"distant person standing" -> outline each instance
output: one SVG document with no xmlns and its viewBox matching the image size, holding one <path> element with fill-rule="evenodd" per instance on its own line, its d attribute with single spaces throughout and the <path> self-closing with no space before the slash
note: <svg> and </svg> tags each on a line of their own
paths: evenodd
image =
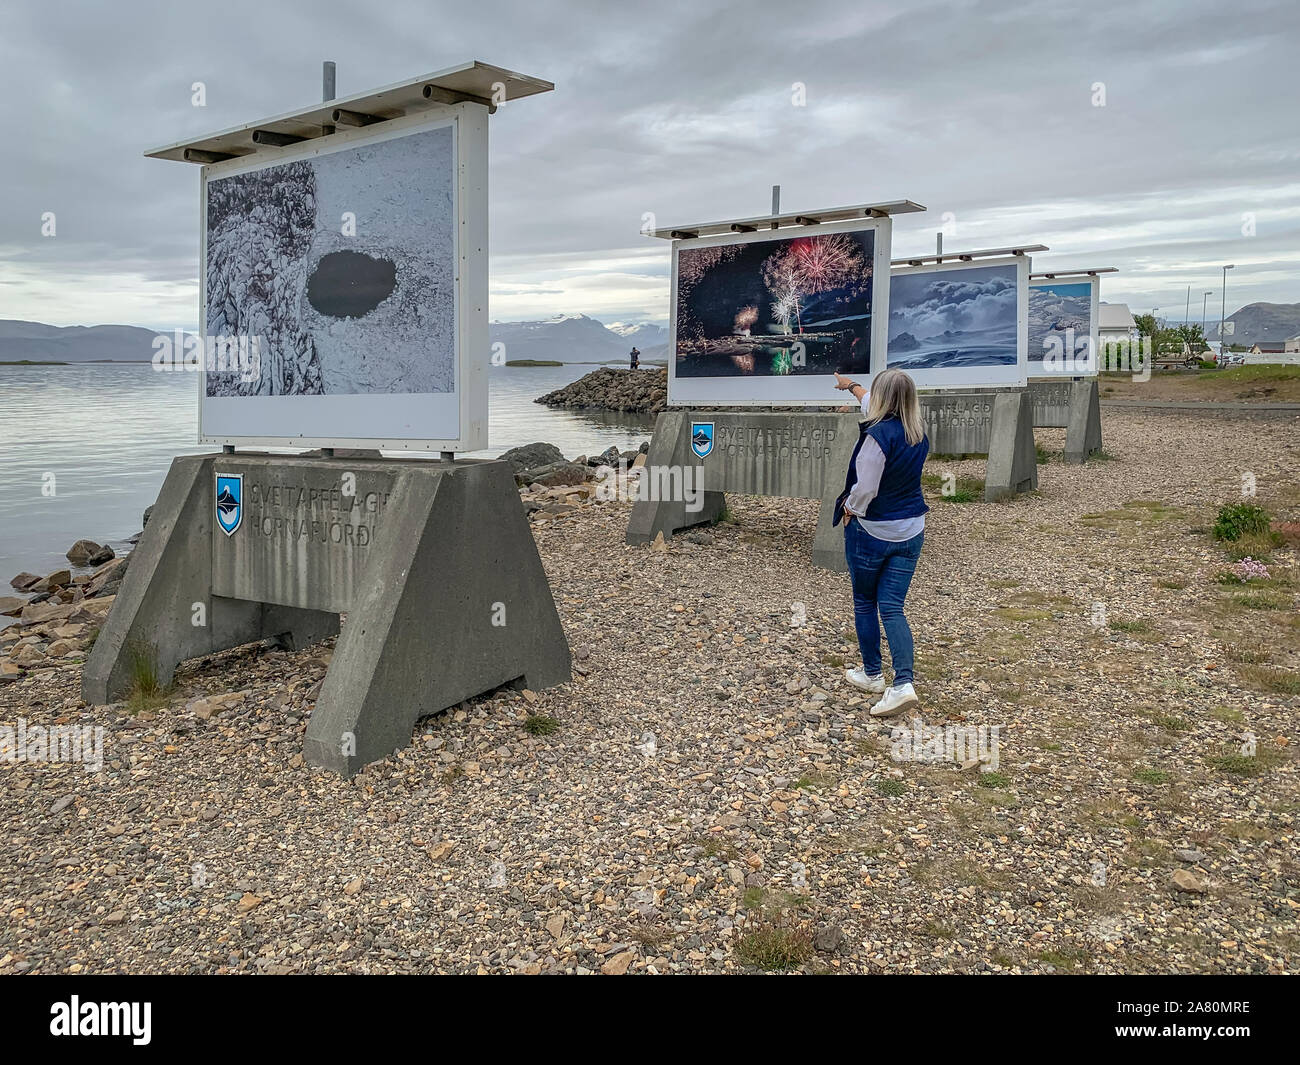
<svg viewBox="0 0 1300 1065">
<path fill-rule="evenodd" d="M 638 370 L 639 366 L 640 352 L 634 345 L 630 353 L 630 368 L 633 370 Z"/>
</svg>

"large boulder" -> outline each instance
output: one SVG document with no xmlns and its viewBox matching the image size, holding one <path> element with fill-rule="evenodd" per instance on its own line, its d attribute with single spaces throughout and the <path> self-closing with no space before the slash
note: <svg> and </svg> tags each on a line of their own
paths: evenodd
<svg viewBox="0 0 1300 1065">
<path fill-rule="evenodd" d="M 0 596 L 0 615 L 18 616 L 27 603 L 25 599 L 13 596 Z"/>
<path fill-rule="evenodd" d="M 72 579 L 70 570 L 63 569 L 54 572 L 39 580 L 30 590 L 37 592 L 44 592 L 69 586 Z"/>
<path fill-rule="evenodd" d="M 103 546 L 93 541 L 85 539 L 78 539 L 66 553 L 66 557 L 75 566 L 85 566 L 91 564 L 89 560 L 103 550 Z"/>
<path fill-rule="evenodd" d="M 537 468 L 523 471 L 516 475 L 516 482 L 526 485 L 541 485 L 547 487 L 578 485 L 585 482 L 589 472 L 587 466 L 562 461 Z"/>
<path fill-rule="evenodd" d="M 28 591 L 38 583 L 41 579 L 40 575 L 23 572 L 11 578 L 10 585 L 15 589 L 21 591 Z"/>
<path fill-rule="evenodd" d="M 504 461 L 509 462 L 517 475 L 526 470 L 531 470 L 566 461 L 562 452 L 552 444 L 544 442 L 535 442 L 508 450 L 499 457 Z"/>
</svg>

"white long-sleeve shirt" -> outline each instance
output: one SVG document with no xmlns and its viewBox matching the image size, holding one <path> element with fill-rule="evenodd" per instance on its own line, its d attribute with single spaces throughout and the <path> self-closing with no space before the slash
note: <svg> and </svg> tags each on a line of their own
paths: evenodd
<svg viewBox="0 0 1300 1065">
<path fill-rule="evenodd" d="M 892 520 L 870 521 L 864 518 L 867 508 L 878 492 L 885 465 L 885 456 L 874 439 L 868 436 L 857 451 L 856 467 L 857 479 L 844 505 L 845 510 L 856 517 L 862 528 L 877 539 L 892 542 L 902 542 L 913 538 L 924 530 L 925 515 Z M 869 404 L 869 391 L 865 391 L 860 404 L 862 415 L 866 416 Z"/>
</svg>

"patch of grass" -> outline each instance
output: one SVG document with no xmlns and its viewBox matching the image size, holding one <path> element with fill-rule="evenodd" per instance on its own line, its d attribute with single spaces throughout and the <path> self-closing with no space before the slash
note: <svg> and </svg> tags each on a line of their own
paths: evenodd
<svg viewBox="0 0 1300 1065">
<path fill-rule="evenodd" d="M 834 786 L 835 778 L 828 774 L 816 771 L 800 775 L 793 785 L 794 790 L 823 790 Z"/>
<path fill-rule="evenodd" d="M 984 773 L 982 772 L 978 775 L 977 782 L 980 787 L 992 789 L 1000 789 L 1010 787 L 1010 779 L 1007 775 L 996 771 Z"/>
<path fill-rule="evenodd" d="M 735 945 L 735 953 L 742 963 L 766 971 L 781 971 L 795 968 L 810 960 L 813 955 L 813 935 L 807 922 L 791 911 L 782 911 L 775 914 L 752 914 L 745 918 Z"/>
<path fill-rule="evenodd" d="M 1272 656 L 1270 651 L 1237 647 L 1229 645 L 1224 649 L 1224 656 L 1230 661 L 1238 663 L 1252 664 L 1256 665 L 1269 662 Z"/>
<path fill-rule="evenodd" d="M 740 851 L 730 840 L 723 836 L 715 834 L 711 834 L 694 840 L 705 856 L 730 862 L 739 859 Z"/>
<path fill-rule="evenodd" d="M 1276 694 L 1291 695 L 1300 695 L 1300 672 L 1264 666 L 1239 666 L 1236 671 L 1240 677 L 1256 688 Z"/>
<path fill-rule="evenodd" d="M 1237 753 L 1213 757 L 1207 760 L 1211 767 L 1224 772 L 1240 776 L 1257 776 L 1263 768 L 1257 755 L 1253 756 Z"/>
<path fill-rule="evenodd" d="M 726 524 L 738 526 L 739 522 L 729 505 L 725 504 L 712 523 L 713 525 Z"/>
<path fill-rule="evenodd" d="M 170 690 L 160 682 L 157 648 L 145 641 L 133 641 L 126 647 L 129 684 L 126 705 L 128 713 L 134 715 L 155 709 L 166 704 Z"/>
<path fill-rule="evenodd" d="M 1189 731 L 1191 726 L 1185 719 L 1174 716 L 1161 715 L 1153 718 L 1153 722 L 1167 731 L 1174 732 L 1184 732 Z"/>
<path fill-rule="evenodd" d="M 1210 715 L 1220 722 L 1233 724 L 1242 722 L 1244 719 L 1244 714 L 1239 709 L 1223 706 L 1217 706 L 1210 710 Z"/>
<path fill-rule="evenodd" d="M 1134 770 L 1133 777 L 1138 782 L 1150 785 L 1165 785 L 1172 779 L 1172 774 L 1165 770 L 1147 767 Z"/>
<path fill-rule="evenodd" d="M 527 716 L 523 723 L 523 730 L 533 736 L 549 736 L 559 730 L 560 726 L 558 719 L 547 715 L 536 714 Z"/>
<path fill-rule="evenodd" d="M 1080 946 L 1068 945 L 1058 948 L 1045 950 L 1034 955 L 1035 959 L 1063 970 L 1072 971 L 1076 969 L 1090 958 L 1089 953 Z"/>
<path fill-rule="evenodd" d="M 820 661 L 825 665 L 838 669 L 843 669 L 845 665 L 845 660 L 842 656 L 831 654 L 826 654 L 821 657 Z"/>
<path fill-rule="evenodd" d="M 1235 562 L 1247 558 L 1270 565 L 1274 561 L 1272 552 L 1283 544 L 1283 538 L 1272 530 L 1261 533 L 1246 533 L 1236 541 L 1224 543 L 1225 551 L 1229 559 Z"/>
<path fill-rule="evenodd" d="M 1001 620 L 1008 622 L 1026 622 L 1047 620 L 1052 617 L 1052 612 L 1047 610 L 1028 609 L 1015 607 L 998 607 L 991 612 Z"/>
<path fill-rule="evenodd" d="M 1292 599 L 1289 595 L 1265 589 L 1261 589 L 1244 594 L 1231 596 L 1227 605 L 1241 609 L 1260 610 L 1285 610 L 1290 608 L 1292 604 Z"/>
<path fill-rule="evenodd" d="M 1121 509 L 1081 515 L 1079 521 L 1091 527 L 1108 528 L 1118 528 L 1127 523 L 1138 523 L 1161 522 L 1178 517 L 1179 513 L 1176 509 L 1158 501 L 1144 500 L 1131 500 L 1123 503 Z"/>
<path fill-rule="evenodd" d="M 904 781 L 892 778 L 877 780 L 874 785 L 877 792 L 881 795 L 887 797 L 901 797 L 906 791 L 906 785 Z"/>
<path fill-rule="evenodd" d="M 983 498 L 984 484 L 979 479 L 970 477 L 956 477 L 950 474 L 924 473 L 922 477 L 922 486 L 936 492 L 940 501 L 952 503 L 969 503 Z"/>
</svg>

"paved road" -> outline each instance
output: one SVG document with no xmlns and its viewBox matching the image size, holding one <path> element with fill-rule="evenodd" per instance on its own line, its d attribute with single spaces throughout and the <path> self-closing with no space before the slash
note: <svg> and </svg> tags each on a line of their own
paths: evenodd
<svg viewBox="0 0 1300 1065">
<path fill-rule="evenodd" d="M 1218 410 L 1256 413 L 1273 412 L 1291 412 L 1300 413 L 1300 403 L 1281 402 L 1277 403 L 1267 403 L 1243 401 L 1227 402 L 1169 401 L 1114 399 L 1101 398 L 1102 407 L 1147 408 L 1193 411 L 1209 411 Z"/>
</svg>

